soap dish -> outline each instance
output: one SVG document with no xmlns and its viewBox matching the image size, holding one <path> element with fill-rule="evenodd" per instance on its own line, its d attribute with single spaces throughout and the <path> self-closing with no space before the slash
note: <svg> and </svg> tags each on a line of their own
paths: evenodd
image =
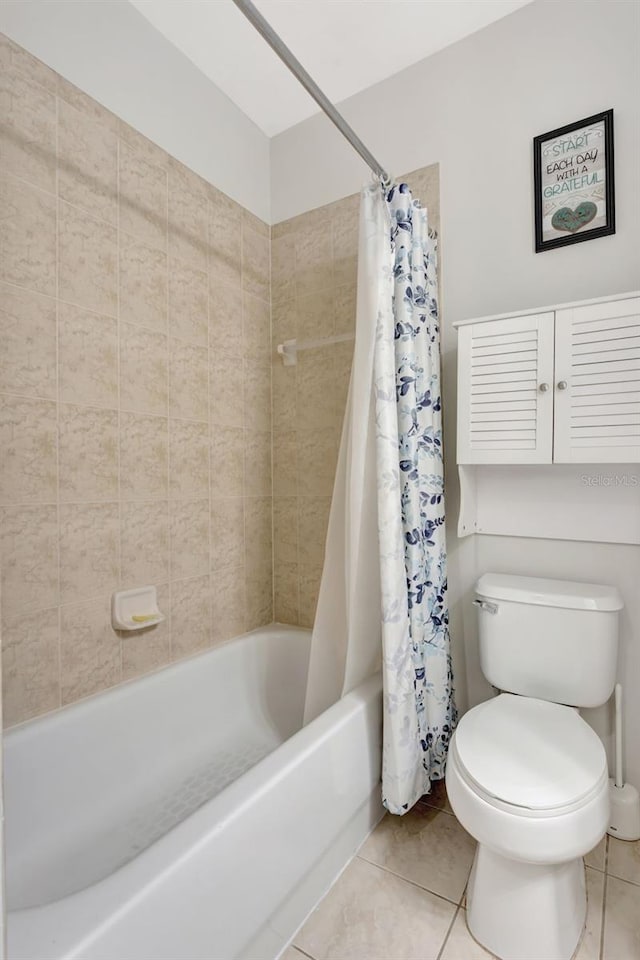
<svg viewBox="0 0 640 960">
<path fill-rule="evenodd" d="M 136 631 L 148 628 L 164 621 L 166 617 L 158 610 L 156 587 L 152 585 L 124 591 L 113 593 L 111 609 L 113 629 L 124 631 Z"/>
</svg>

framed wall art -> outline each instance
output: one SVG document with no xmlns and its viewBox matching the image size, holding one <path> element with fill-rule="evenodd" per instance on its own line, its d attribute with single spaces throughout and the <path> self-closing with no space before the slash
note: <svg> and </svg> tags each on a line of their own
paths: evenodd
<svg viewBox="0 0 640 960">
<path fill-rule="evenodd" d="M 613 109 L 601 113 L 567 125 L 534 138 L 535 248 L 538 252 L 615 233 Z"/>
</svg>

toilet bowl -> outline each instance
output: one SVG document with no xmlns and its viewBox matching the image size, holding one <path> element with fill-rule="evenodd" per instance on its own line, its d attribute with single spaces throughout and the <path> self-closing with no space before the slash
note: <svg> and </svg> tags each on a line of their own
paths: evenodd
<svg viewBox="0 0 640 960">
<path fill-rule="evenodd" d="M 452 808 L 465 829 L 479 842 L 467 892 L 467 923 L 474 938 L 496 956 L 510 960 L 570 960 L 580 940 L 585 922 L 586 902 L 583 856 L 599 842 L 606 830 L 609 818 L 608 776 L 606 755 L 600 739 L 572 707 L 534 698 L 503 693 L 464 714 L 452 739 L 446 771 L 447 791 Z"/>
</svg>

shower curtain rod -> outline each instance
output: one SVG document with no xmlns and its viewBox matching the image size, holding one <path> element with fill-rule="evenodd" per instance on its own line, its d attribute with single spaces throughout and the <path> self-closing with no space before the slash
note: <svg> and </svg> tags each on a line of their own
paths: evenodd
<svg viewBox="0 0 640 960">
<path fill-rule="evenodd" d="M 378 175 L 386 186 L 392 182 L 391 178 L 385 170 L 330 101 L 275 31 L 250 0 L 233 0 L 233 2 L 265 40 L 296 78 L 376 175 Z"/>
</svg>

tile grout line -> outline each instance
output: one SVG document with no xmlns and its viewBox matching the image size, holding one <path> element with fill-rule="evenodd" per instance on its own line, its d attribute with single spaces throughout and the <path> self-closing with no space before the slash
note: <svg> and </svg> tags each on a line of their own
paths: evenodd
<svg viewBox="0 0 640 960">
<path fill-rule="evenodd" d="M 117 486 L 118 508 L 118 589 L 122 589 L 123 582 L 122 553 L 123 516 L 121 494 L 121 354 L 121 313 L 120 290 L 121 281 L 120 272 L 121 239 L 120 224 L 120 138 L 117 134 L 116 139 L 116 313 L 117 317 L 116 334 L 116 366 L 117 388 Z M 123 681 L 124 667 L 124 647 L 125 643 L 122 632 L 119 632 L 120 675 L 119 682 Z"/>
<path fill-rule="evenodd" d="M 441 960 L 444 951 L 460 911 L 464 909 L 458 904 L 455 911 L 440 948 L 436 956 L 436 960 Z"/>
<path fill-rule="evenodd" d="M 600 960 L 604 960 L 605 923 L 606 921 L 606 906 L 608 891 L 608 875 L 609 845 L 610 837 L 606 833 L 603 886 L 603 893 L 601 911 L 601 922 L 599 948 L 598 955 Z"/>
<path fill-rule="evenodd" d="M 309 960 L 315 960 L 317 959 L 306 951 L 302 949 L 294 943 L 291 943 L 289 946 L 291 947 L 301 954 Z"/>
<path fill-rule="evenodd" d="M 248 574 L 248 567 L 247 558 L 248 554 L 247 527 L 247 502 L 246 498 L 247 480 L 247 430 L 245 400 L 245 385 L 244 381 L 245 369 L 245 342 L 246 296 L 244 286 L 244 276 L 245 272 L 244 259 L 244 226 L 242 212 L 239 217 L 240 253 L 240 272 L 239 291 L 240 313 L 240 327 L 241 365 L 243 381 L 242 388 L 242 424 L 241 428 L 242 450 L 242 482 L 241 489 L 243 501 L 243 582 L 242 586 L 243 594 L 243 628 L 247 626 Z"/>
<path fill-rule="evenodd" d="M 640 841 L 622 841 L 607 834 L 606 861 L 606 872 L 608 876 L 623 883 L 627 883 L 635 887 L 640 887 L 640 874 L 636 879 L 632 879 L 628 876 L 621 876 L 622 870 L 618 873 L 611 872 L 609 866 L 609 862 L 611 850 L 611 842 L 624 844 L 628 843 L 630 847 L 637 845 L 640 851 Z"/>
<path fill-rule="evenodd" d="M 118 404 L 111 406 L 94 401 L 87 401 L 80 403 L 75 400 L 62 400 L 58 401 L 54 398 L 25 394 L 7 390 L 0 390 L 0 397 L 5 397 L 17 400 L 23 400 L 41 403 L 58 404 L 62 407 L 69 406 L 97 411 L 118 413 Z M 167 421 L 167 415 L 132 408 L 122 408 L 122 412 L 135 416 Z M 175 415 L 172 419 L 178 422 L 206 425 L 207 421 L 203 419 L 197 419 Z M 49 501 L 45 500 L 15 501 L 15 503 L 40 503 L 55 502 L 55 500 Z M 111 498 L 112 502 L 116 502 L 117 498 Z M 180 341 L 189 345 L 187 341 Z M 112 318 L 117 324 L 118 321 Z"/>
<path fill-rule="evenodd" d="M 211 191 L 206 190 L 206 233 L 207 239 L 206 262 L 207 314 L 207 409 L 208 413 L 207 436 L 207 459 L 208 469 L 207 482 L 208 504 L 208 546 L 209 624 L 208 633 L 209 643 L 212 644 L 215 631 L 214 624 L 215 615 L 214 606 L 214 593 L 213 560 L 214 552 L 212 514 L 213 502 L 211 486 L 213 469 L 212 458 L 213 439 L 212 434 L 213 411 L 212 396 L 212 360 L 211 337 L 211 287 L 212 283 L 211 266 L 211 252 L 212 248 L 211 235 L 212 205 Z M 169 330 L 169 306 L 167 312 L 167 322 Z M 169 275 L 166 289 L 169 290 Z"/>
<path fill-rule="evenodd" d="M 213 504 L 213 498 L 211 494 L 211 478 L 213 471 L 211 460 L 211 452 L 213 445 L 213 404 L 211 398 L 211 388 L 212 384 L 211 371 L 211 366 L 213 354 L 211 348 L 211 207 L 212 203 L 211 192 L 207 189 L 207 409 L 209 420 L 207 427 L 207 491 L 209 498 L 209 560 L 207 571 L 209 578 L 209 643 L 213 642 L 214 630 L 213 575 L 213 524 L 212 520 Z M 169 322 L 169 311 L 167 307 L 167 329 Z M 169 288 L 169 281 L 167 273 L 167 291 Z M 169 239 L 167 227 L 167 246 Z"/>
<path fill-rule="evenodd" d="M 635 880 L 631 880 L 625 877 L 621 877 L 616 874 L 608 873 L 607 876 L 611 879 L 627 885 L 634 888 L 640 888 L 640 881 Z"/>
<path fill-rule="evenodd" d="M 273 345 L 273 267 L 272 244 L 272 229 L 269 223 L 268 228 L 269 260 L 269 365 L 270 413 L 270 466 L 271 488 L 271 567 L 272 589 L 272 622 L 276 622 L 276 574 L 275 551 L 275 518 L 274 435 L 275 412 L 274 407 L 274 368 Z"/>
<path fill-rule="evenodd" d="M 300 488 L 298 410 L 298 376 L 299 370 L 297 356 L 293 371 L 293 392 L 295 407 L 294 429 L 292 431 L 295 450 L 295 507 L 296 513 L 295 517 L 296 537 L 296 595 L 297 625 L 301 627 L 302 601 L 300 549 Z M 299 304 L 299 245 L 294 242 L 292 251 L 293 263 L 293 303 L 295 323 L 292 331 L 295 337 L 298 338 Z"/>
<path fill-rule="evenodd" d="M 58 584 L 57 599 L 57 613 L 58 635 L 57 645 L 58 667 L 58 705 L 56 709 L 60 709 L 63 705 L 62 690 L 62 620 L 61 559 L 61 534 L 59 456 L 60 410 L 60 326 L 59 291 L 59 206 L 58 201 L 59 181 L 59 97 L 56 81 L 55 94 L 55 251 L 55 305 L 56 327 L 56 394 L 55 399 L 56 407 L 56 547 Z"/>
<path fill-rule="evenodd" d="M 4 285 L 17 290 L 26 291 L 39 298 L 46 300 L 57 300 L 61 303 L 72 306 L 93 316 L 111 320 L 118 320 L 117 310 L 112 313 L 106 312 L 68 298 L 45 293 L 30 285 L 3 278 L 0 282 Z M 124 323 L 153 332 L 159 335 L 168 336 L 166 326 L 164 331 L 158 330 L 158 328 L 137 320 L 121 320 Z M 172 334 L 173 338 L 185 343 L 205 349 L 205 343 L 179 334 Z M 125 231 L 119 231 L 125 236 L 140 244 L 145 243 L 137 234 L 129 234 Z M 151 248 L 156 252 L 164 252 L 159 248 Z M 173 255 L 170 259 L 181 259 Z M 189 265 L 189 261 L 182 261 L 182 263 Z M 260 301 L 268 306 L 268 301 Z M 113 230 L 118 229 L 111 224 Z"/>
<path fill-rule="evenodd" d="M 429 803 L 428 801 L 418 800 L 417 804 L 428 807 L 431 810 L 437 811 L 439 813 L 444 813 L 451 817 L 455 818 L 455 814 L 450 810 L 443 807 L 439 807 L 434 804 Z"/>
<path fill-rule="evenodd" d="M 174 619 L 173 602 L 174 604 L 172 533 L 171 527 L 172 521 L 172 492 L 171 488 L 172 468 L 172 458 L 171 453 L 173 432 L 171 417 L 171 385 L 169 365 L 169 279 L 170 261 L 173 255 L 170 251 L 170 211 L 169 200 L 171 167 L 168 163 L 166 170 L 166 192 L 164 200 L 165 223 L 166 227 L 165 233 L 166 263 L 165 314 L 166 357 L 167 369 L 167 400 L 166 409 L 167 431 L 167 464 L 166 468 L 167 502 L 168 563 L 169 621 L 169 664 L 174 662 L 174 648 L 173 627 Z"/>
<path fill-rule="evenodd" d="M 466 905 L 462 906 L 467 893 L 469 881 L 473 867 L 473 862 L 469 869 L 462 894 L 452 921 L 450 925 L 437 958 L 437 960 L 441 960 L 443 954 L 447 943 L 451 935 L 454 926 L 459 914 L 463 912 L 465 916 L 465 928 L 468 929 L 466 917 Z M 475 943 L 475 938 L 473 938 Z"/>
<path fill-rule="evenodd" d="M 388 868 L 365 857 L 361 853 L 357 853 L 355 859 L 359 859 L 366 863 L 387 873 L 392 876 L 440 899 L 456 907 L 458 906 L 460 901 L 455 901 L 422 885 L 415 881 L 403 876 Z M 464 895 L 464 890 L 462 896 Z"/>
</svg>

